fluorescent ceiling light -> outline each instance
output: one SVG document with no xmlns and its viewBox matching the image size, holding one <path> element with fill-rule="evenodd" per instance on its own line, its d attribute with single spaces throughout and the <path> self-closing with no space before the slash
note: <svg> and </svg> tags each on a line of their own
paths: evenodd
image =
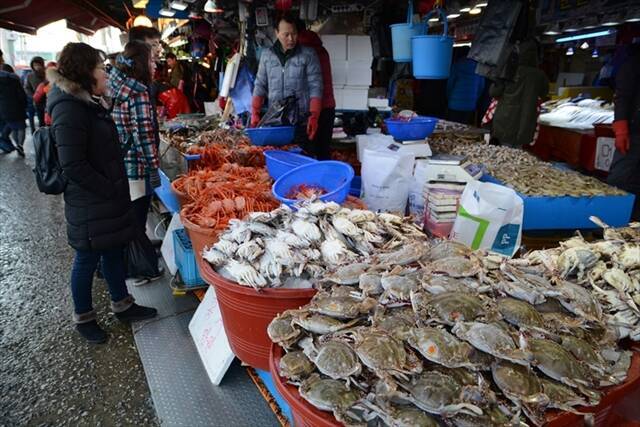
<svg viewBox="0 0 640 427">
<path fill-rule="evenodd" d="M 563 30 L 566 32 L 576 32 L 580 30 L 581 29 L 579 23 L 576 21 L 570 23 L 566 26 L 568 27 Z"/>
<path fill-rule="evenodd" d="M 584 42 L 580 45 L 580 48 L 584 50 L 589 49 L 590 46 L 588 42 L 586 41 Z"/>
<path fill-rule="evenodd" d="M 453 47 L 464 47 L 469 46 L 469 47 L 473 44 L 470 42 L 458 42 L 453 44 Z"/>
<path fill-rule="evenodd" d="M 182 1 L 180 0 L 174 0 L 170 2 L 170 8 L 180 11 L 183 11 L 187 9 L 188 5 Z"/>
<path fill-rule="evenodd" d="M 164 7 L 159 10 L 159 14 L 165 17 L 173 17 L 175 14 L 175 10 L 166 8 L 167 7 Z"/>
<path fill-rule="evenodd" d="M 219 8 L 216 1 L 212 0 L 208 0 L 205 4 L 204 9 L 205 12 L 212 13 L 222 13 L 224 9 Z"/>
<path fill-rule="evenodd" d="M 566 42 L 586 39 L 605 36 L 613 34 L 615 30 L 604 30 L 600 31 L 582 34 L 571 36 L 563 37 L 556 39 L 556 43 L 561 43 Z"/>
<path fill-rule="evenodd" d="M 439 22 L 439 18 L 438 17 L 434 17 L 432 18 L 431 18 L 427 21 L 430 22 Z"/>
<path fill-rule="evenodd" d="M 557 28 L 551 27 L 542 34 L 547 35 L 557 35 L 561 34 Z"/>
<path fill-rule="evenodd" d="M 459 17 L 461 15 L 458 13 L 453 13 L 448 15 L 447 14 L 447 19 L 454 19 Z"/>
<path fill-rule="evenodd" d="M 133 8 L 139 8 L 141 9 L 146 8 L 147 4 L 148 4 L 148 0 L 134 0 L 132 6 L 133 4 Z"/>
<path fill-rule="evenodd" d="M 461 8 L 460 11 L 462 13 L 466 13 L 470 12 L 471 8 L 472 7 L 463 7 L 465 8 Z"/>
<path fill-rule="evenodd" d="M 479 2 L 481 3 L 477 3 L 475 7 L 478 8 L 486 7 L 489 4 L 486 2 Z"/>
<path fill-rule="evenodd" d="M 620 23 L 620 17 L 616 15 L 607 15 L 603 20 L 602 25 L 605 26 L 612 26 L 619 25 Z"/>
<path fill-rule="evenodd" d="M 592 52 L 592 53 L 591 57 L 594 58 L 598 58 L 599 56 L 599 52 L 597 48 L 595 48 Z"/>
<path fill-rule="evenodd" d="M 476 6 L 468 12 L 472 15 L 476 15 L 481 13 L 482 11 L 482 9 Z"/>
<path fill-rule="evenodd" d="M 570 56 L 574 55 L 574 51 L 573 47 L 569 47 L 566 51 L 566 56 Z"/>
<path fill-rule="evenodd" d="M 181 38 L 178 39 L 173 41 L 169 43 L 169 46 L 174 48 L 182 46 L 188 44 L 188 40 Z"/>
</svg>

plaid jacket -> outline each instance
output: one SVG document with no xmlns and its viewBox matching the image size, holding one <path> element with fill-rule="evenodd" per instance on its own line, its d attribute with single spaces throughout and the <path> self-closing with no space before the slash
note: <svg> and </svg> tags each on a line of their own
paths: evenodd
<svg viewBox="0 0 640 427">
<path fill-rule="evenodd" d="M 159 160 L 156 142 L 152 107 L 147 86 L 136 80 L 127 76 L 114 66 L 109 73 L 109 95 L 112 99 L 113 105 L 112 117 L 116 125 L 121 145 L 123 149 L 127 144 L 131 144 L 124 159 L 127 175 L 130 180 L 143 179 L 152 171 L 159 167 Z"/>
</svg>

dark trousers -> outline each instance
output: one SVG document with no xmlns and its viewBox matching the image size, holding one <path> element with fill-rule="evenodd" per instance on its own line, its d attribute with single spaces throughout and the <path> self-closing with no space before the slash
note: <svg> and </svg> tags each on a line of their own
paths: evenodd
<svg viewBox="0 0 640 427">
<path fill-rule="evenodd" d="M 44 105 L 36 105 L 36 113 L 38 118 L 39 126 L 40 127 L 46 126 L 45 119 L 45 109 Z"/>
<path fill-rule="evenodd" d="M 609 185 L 615 186 L 636 196 L 631 217 L 631 221 L 640 221 L 640 134 L 632 134 L 630 148 L 625 156 L 616 150 L 611 165 L 607 181 Z"/>
<path fill-rule="evenodd" d="M 144 253 L 145 260 L 146 258 L 149 264 L 156 266 L 156 273 L 160 274 L 157 266 L 158 260 L 157 262 L 158 257 L 154 247 L 146 233 L 146 226 L 152 195 L 148 195 L 137 199 L 132 202 L 132 207 L 136 222 L 136 233 L 135 238 L 138 245 Z M 139 275 L 134 271 L 128 271 L 128 277 L 136 277 Z"/>
<path fill-rule="evenodd" d="M 84 251 L 76 250 L 71 276 L 71 288 L 74 305 L 75 314 L 82 314 L 87 313 L 93 310 L 92 301 L 92 292 L 93 276 L 96 270 L 98 262 L 101 261 L 101 269 L 107 283 L 111 299 L 113 302 L 121 301 L 129 295 L 125 281 L 125 266 L 122 248 L 97 251 Z"/>
<path fill-rule="evenodd" d="M 326 108 L 321 111 L 318 124 L 318 130 L 315 138 L 312 143 L 312 147 L 313 153 L 318 160 L 330 160 L 330 145 L 332 140 L 335 115 L 335 108 Z"/>
<path fill-rule="evenodd" d="M 451 121 L 470 125 L 474 124 L 475 116 L 475 111 L 463 111 L 448 109 L 447 112 L 447 120 Z"/>
</svg>

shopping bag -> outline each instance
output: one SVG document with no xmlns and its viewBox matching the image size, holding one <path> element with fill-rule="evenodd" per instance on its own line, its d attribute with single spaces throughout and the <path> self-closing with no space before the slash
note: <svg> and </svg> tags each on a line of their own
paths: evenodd
<svg viewBox="0 0 640 427">
<path fill-rule="evenodd" d="M 424 189 L 428 179 L 428 160 L 422 159 L 417 159 L 409 188 L 408 199 L 409 212 L 413 217 L 418 224 L 424 220 L 424 210 L 425 206 Z"/>
<path fill-rule="evenodd" d="M 154 248 L 148 240 L 145 242 L 143 238 L 138 235 L 131 241 L 129 243 L 125 251 L 125 263 L 127 270 L 127 277 L 132 277 L 139 278 L 146 277 L 148 278 L 155 277 L 159 274 L 158 267 L 158 258 Z"/>
<path fill-rule="evenodd" d="M 175 118 L 179 114 L 186 114 L 191 113 L 191 111 L 188 100 L 182 91 L 176 88 L 172 88 L 160 93 L 158 97 L 160 101 L 164 105 L 167 118 L 170 119 Z"/>
<path fill-rule="evenodd" d="M 451 239 L 465 244 L 473 249 L 486 249 L 510 257 L 514 255 L 520 246 L 522 230 L 523 214 L 523 200 L 514 190 L 497 184 L 474 181 L 470 181 L 466 186 L 461 198 L 456 219 L 450 235 Z"/>
<path fill-rule="evenodd" d="M 410 153 L 401 153 L 390 151 L 378 151 L 370 149 L 365 149 L 362 165 L 362 178 L 363 200 L 372 211 L 394 212 L 401 215 L 405 214 L 415 159 L 414 155 Z"/>
<path fill-rule="evenodd" d="M 290 126 L 294 126 L 298 124 L 299 117 L 299 113 L 297 97 L 295 95 L 291 95 L 282 99 L 271 102 L 267 111 L 259 123 L 257 127 L 269 127 Z"/>
</svg>

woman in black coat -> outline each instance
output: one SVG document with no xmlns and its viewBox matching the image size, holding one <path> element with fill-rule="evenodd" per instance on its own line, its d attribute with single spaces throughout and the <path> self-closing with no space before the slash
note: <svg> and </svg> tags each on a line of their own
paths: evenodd
<svg viewBox="0 0 640 427">
<path fill-rule="evenodd" d="M 111 298 L 111 307 L 117 318 L 125 322 L 150 318 L 156 315 L 156 309 L 138 306 L 128 292 L 125 281 L 124 248 L 133 235 L 134 229 L 127 178 L 117 132 L 109 111 L 102 97 L 106 89 L 107 77 L 104 67 L 104 57 L 101 52 L 84 43 L 68 43 L 60 54 L 58 70 L 48 69 L 48 78 L 52 85 L 47 102 L 47 108 L 52 120 L 52 129 L 61 166 L 68 182 L 64 194 L 68 241 L 76 251 L 71 278 L 71 288 L 75 311 L 73 318 L 79 333 L 91 343 L 101 343 L 106 341 L 107 335 L 97 323 L 95 310 L 92 305 L 92 283 L 97 264 L 100 260 Z"/>
</svg>

